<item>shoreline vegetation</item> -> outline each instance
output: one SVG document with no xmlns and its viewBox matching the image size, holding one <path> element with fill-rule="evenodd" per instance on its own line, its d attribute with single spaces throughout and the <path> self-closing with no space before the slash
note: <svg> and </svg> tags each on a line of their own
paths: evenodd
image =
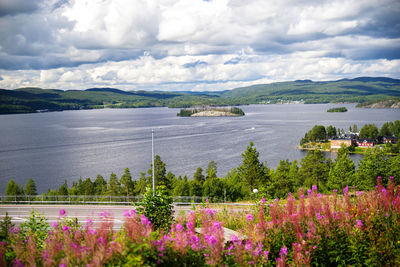
<svg viewBox="0 0 400 267">
<path fill-rule="evenodd" d="M 305 135 L 300 141 L 298 148 L 300 150 L 319 150 L 325 152 L 337 152 L 342 148 L 347 150 L 351 154 L 363 154 L 367 153 L 368 149 L 372 148 L 381 150 L 386 155 L 400 155 L 400 144 L 399 140 L 400 134 L 400 121 L 396 120 L 395 122 L 387 122 L 379 129 L 375 124 L 365 124 L 359 131 L 357 125 L 350 126 L 348 131 L 341 129 L 337 129 L 331 125 L 327 127 L 320 125 L 316 125 L 309 131 Z"/>
<path fill-rule="evenodd" d="M 331 108 L 326 111 L 332 113 L 339 112 L 346 112 L 348 111 L 346 107 L 338 107 L 336 108 Z"/>
<path fill-rule="evenodd" d="M 302 80 L 286 82 L 278 82 L 267 84 L 260 84 L 217 92 L 211 91 L 198 92 L 184 91 L 125 91 L 114 88 L 92 88 L 84 90 L 72 90 L 44 89 L 32 87 L 13 89 L 14 90 L 0 89 L 0 114 L 36 113 L 69 110 L 117 108 L 136 108 L 153 107 L 186 108 L 201 106 L 236 106 L 254 104 L 275 104 L 298 103 L 310 104 L 339 103 L 358 103 L 356 107 L 377 108 L 400 108 L 400 80 L 382 77 L 361 77 L 352 79 L 343 79 L 335 81 L 318 81 Z"/>
<path fill-rule="evenodd" d="M 237 107 L 214 107 L 205 106 L 201 107 L 197 107 L 191 108 L 181 109 L 179 113 L 177 113 L 177 116 L 182 117 L 229 117 L 240 116 L 244 116 L 245 114 L 242 109 L 241 109 Z"/>
</svg>

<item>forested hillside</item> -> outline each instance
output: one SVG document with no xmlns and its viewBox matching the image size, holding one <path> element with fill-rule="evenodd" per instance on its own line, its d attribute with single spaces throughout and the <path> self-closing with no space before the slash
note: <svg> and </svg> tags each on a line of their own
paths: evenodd
<svg viewBox="0 0 400 267">
<path fill-rule="evenodd" d="M 103 108 L 167 107 L 176 108 L 183 108 L 203 105 L 218 106 L 269 103 L 284 103 L 296 101 L 307 103 L 336 103 L 345 102 L 349 103 L 372 104 L 376 102 L 389 101 L 398 103 L 400 99 L 400 80 L 388 78 L 378 78 L 363 77 L 350 80 L 346 79 L 335 81 L 314 82 L 309 80 L 300 80 L 292 82 L 284 82 L 256 85 L 219 92 L 180 92 L 138 91 L 124 91 L 112 88 L 93 88 L 85 90 L 65 90 L 30 88 L 23 88 L 12 90 L 0 89 L 0 114 L 21 113 L 30 113 L 35 112 Z"/>
</svg>

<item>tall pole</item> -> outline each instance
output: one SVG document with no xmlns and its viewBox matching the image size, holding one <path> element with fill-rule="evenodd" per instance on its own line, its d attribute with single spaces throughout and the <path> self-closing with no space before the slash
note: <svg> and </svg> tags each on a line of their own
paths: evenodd
<svg viewBox="0 0 400 267">
<path fill-rule="evenodd" d="M 154 129 L 152 129 L 152 184 L 153 192 L 153 196 L 155 196 L 155 176 L 154 178 L 155 173 L 154 156 Z"/>
</svg>

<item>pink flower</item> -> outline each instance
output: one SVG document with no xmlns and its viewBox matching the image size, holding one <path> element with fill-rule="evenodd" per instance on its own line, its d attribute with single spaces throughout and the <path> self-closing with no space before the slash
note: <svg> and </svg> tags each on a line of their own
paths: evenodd
<svg viewBox="0 0 400 267">
<path fill-rule="evenodd" d="M 356 196 L 360 196 L 364 193 L 362 191 L 356 191 Z"/>
<path fill-rule="evenodd" d="M 69 231 L 70 229 L 71 228 L 65 225 L 62 227 L 63 232 Z"/>
<path fill-rule="evenodd" d="M 246 219 L 249 223 L 250 222 L 254 220 L 254 219 L 253 215 L 249 213 L 248 215 L 247 213 Z"/>
<path fill-rule="evenodd" d="M 59 212 L 59 216 L 64 216 L 66 213 L 67 212 L 63 209 L 62 208 Z"/>
<path fill-rule="evenodd" d="M 392 176 L 390 176 L 390 180 L 393 181 L 394 179 L 394 177 Z"/>
<path fill-rule="evenodd" d="M 318 191 L 318 189 L 316 185 L 312 185 L 312 191 Z"/>
<path fill-rule="evenodd" d="M 357 226 L 361 227 L 364 226 L 362 222 L 362 220 L 356 219 Z"/>
<path fill-rule="evenodd" d="M 334 189 L 333 192 L 336 193 L 339 191 L 336 189 Z"/>
<path fill-rule="evenodd" d="M 97 233 L 95 229 L 90 229 L 89 232 L 89 234 L 94 235 Z"/>
<path fill-rule="evenodd" d="M 347 186 L 343 189 L 343 193 L 346 194 L 347 194 L 349 190 L 348 186 Z"/>
<path fill-rule="evenodd" d="M 220 230 L 222 229 L 220 222 L 216 221 L 213 223 L 213 229 Z"/>
<path fill-rule="evenodd" d="M 283 246 L 280 251 L 279 255 L 282 257 L 283 257 L 287 256 L 288 250 L 287 252 L 287 247 Z"/>
<path fill-rule="evenodd" d="M 67 264 L 63 263 L 62 263 L 58 266 L 61 267 L 67 267 Z"/>
<path fill-rule="evenodd" d="M 235 235 L 231 235 L 231 241 L 234 243 L 239 241 L 238 237 Z"/>
<path fill-rule="evenodd" d="M 58 223 L 57 222 L 53 222 L 52 225 L 53 228 L 58 228 Z"/>
<path fill-rule="evenodd" d="M 264 197 L 261 199 L 261 203 L 264 204 L 266 203 L 266 199 Z"/>
<path fill-rule="evenodd" d="M 178 223 L 176 225 L 176 229 L 177 231 L 181 231 L 184 230 L 184 226 L 183 228 L 182 224 Z"/>
<path fill-rule="evenodd" d="M 124 210 L 123 212 L 123 216 L 126 217 L 130 217 L 131 214 L 130 213 L 128 210 Z"/>
<path fill-rule="evenodd" d="M 209 245 L 212 246 L 217 242 L 216 238 L 212 235 L 206 235 L 206 239 Z"/>
</svg>

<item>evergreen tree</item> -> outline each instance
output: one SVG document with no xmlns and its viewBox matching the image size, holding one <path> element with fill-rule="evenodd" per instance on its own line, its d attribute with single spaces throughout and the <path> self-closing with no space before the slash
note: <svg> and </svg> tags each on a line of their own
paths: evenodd
<svg viewBox="0 0 400 267">
<path fill-rule="evenodd" d="M 107 181 L 99 174 L 98 174 L 96 179 L 93 184 L 94 188 L 94 194 L 100 196 L 105 194 L 107 189 Z"/>
<path fill-rule="evenodd" d="M 325 127 L 322 125 L 315 125 L 312 129 L 310 135 L 310 140 L 313 141 L 325 141 L 327 137 L 327 135 Z"/>
<path fill-rule="evenodd" d="M 368 149 L 364 155 L 364 157 L 359 163 L 358 168 L 356 172 L 356 180 L 355 182 L 358 189 L 364 190 L 368 190 L 373 189 L 376 184 L 376 180 L 379 175 L 382 179 L 382 183 L 387 183 L 389 170 L 388 172 L 389 167 L 387 158 L 388 158 L 384 151 L 380 149 L 376 148 L 374 149 Z"/>
<path fill-rule="evenodd" d="M 82 181 L 82 179 L 79 179 L 77 188 L 78 188 L 79 195 L 89 196 L 90 195 L 94 195 L 95 193 L 95 188 L 93 183 L 90 178 L 88 178 Z"/>
<path fill-rule="evenodd" d="M 27 182 L 25 190 L 27 196 L 28 195 L 33 196 L 33 195 L 37 195 L 37 189 L 34 181 L 31 177 Z"/>
<path fill-rule="evenodd" d="M 202 185 L 204 183 L 205 179 L 204 175 L 202 173 L 203 169 L 200 167 L 199 166 L 196 170 L 196 172 L 194 174 L 194 180 L 198 182 L 198 183 Z"/>
<path fill-rule="evenodd" d="M 217 176 L 217 165 L 215 161 L 211 160 L 208 165 L 206 171 L 206 179 L 212 178 L 216 178 Z"/>
<path fill-rule="evenodd" d="M 236 201 L 244 198 L 245 196 L 250 194 L 250 192 L 246 193 L 243 189 L 244 189 L 242 180 L 236 169 L 234 169 L 229 172 L 225 178 L 226 192 L 226 196 L 228 200 L 232 201 Z"/>
<path fill-rule="evenodd" d="M 56 193 L 57 195 L 62 196 L 67 196 L 68 194 L 68 187 L 66 179 L 63 184 L 59 187 Z"/>
<path fill-rule="evenodd" d="M 358 128 L 356 124 L 354 124 L 353 127 L 353 132 L 356 133 L 358 132 Z"/>
<path fill-rule="evenodd" d="M 189 194 L 191 196 L 202 196 L 203 192 L 202 184 L 199 181 L 195 180 L 190 180 L 189 182 L 188 180 Z"/>
<path fill-rule="evenodd" d="M 220 178 L 216 177 L 217 178 L 211 178 L 206 180 L 203 186 L 203 196 L 210 198 L 210 200 L 215 202 L 218 201 L 222 201 L 224 198 L 224 192 L 225 186 L 224 182 L 225 181 Z"/>
<path fill-rule="evenodd" d="M 188 181 L 186 176 L 184 176 L 184 179 L 180 178 L 177 181 L 173 191 L 173 195 L 176 196 L 189 196 L 190 194 L 189 189 L 190 191 Z"/>
<path fill-rule="evenodd" d="M 150 186 L 150 181 L 149 179 L 144 172 L 141 172 L 140 175 L 139 181 L 137 183 L 135 189 L 135 195 L 142 195 L 146 193 L 146 189 L 149 184 Z"/>
<path fill-rule="evenodd" d="M 166 176 L 166 183 L 165 188 L 168 195 L 172 195 L 175 183 L 176 183 L 176 179 L 175 175 L 171 172 L 168 172 Z"/>
<path fill-rule="evenodd" d="M 335 162 L 333 167 L 330 171 L 327 183 L 327 188 L 330 190 L 337 189 L 340 193 L 344 187 L 348 185 L 354 185 L 355 166 L 354 162 L 348 157 L 349 153 L 347 148 L 343 147 L 338 151 L 338 155 Z"/>
<path fill-rule="evenodd" d="M 313 151 L 308 151 L 307 155 L 303 158 L 301 162 L 301 166 L 299 170 L 299 175 L 300 181 L 302 185 L 309 188 L 313 185 L 317 185 L 320 190 L 323 191 L 327 181 L 329 174 L 330 166 L 330 162 L 326 160 L 322 152 L 318 150 Z"/>
<path fill-rule="evenodd" d="M 134 194 L 134 183 L 132 180 L 132 179 L 129 168 L 125 168 L 124 173 L 121 177 L 120 181 L 123 186 L 122 189 L 123 190 L 125 195 L 128 196 L 130 196 Z"/>
<path fill-rule="evenodd" d="M 289 192 L 294 192 L 295 186 L 295 182 L 291 176 L 290 174 L 291 164 L 288 160 L 281 160 L 278 166 L 271 176 L 271 184 L 268 188 L 268 193 L 272 195 L 271 196 L 279 198 L 285 198 Z"/>
<path fill-rule="evenodd" d="M 159 155 L 155 155 L 154 160 L 154 167 L 155 165 L 154 172 L 155 186 L 163 185 L 167 187 L 168 185 L 167 186 L 168 181 L 166 181 L 166 165 L 161 159 Z M 148 174 L 152 179 L 152 169 L 153 165 L 151 164 L 150 163 L 150 169 L 148 170 Z"/>
<path fill-rule="evenodd" d="M 12 178 L 8 183 L 5 192 L 6 196 L 13 196 L 24 195 L 24 192 L 21 186 L 16 183 Z"/>
<path fill-rule="evenodd" d="M 264 166 L 259 160 L 259 154 L 254 146 L 254 142 L 250 142 L 250 143 L 246 150 L 242 155 L 243 161 L 242 165 L 238 167 L 238 172 L 242 179 L 245 183 L 249 190 L 251 191 L 261 185 L 266 186 L 268 180 L 268 176 L 265 172 Z"/>
<path fill-rule="evenodd" d="M 121 185 L 115 173 L 111 173 L 109 183 L 108 181 L 107 191 L 107 195 L 110 196 L 117 196 L 121 195 L 121 191 L 122 191 Z"/>
</svg>

